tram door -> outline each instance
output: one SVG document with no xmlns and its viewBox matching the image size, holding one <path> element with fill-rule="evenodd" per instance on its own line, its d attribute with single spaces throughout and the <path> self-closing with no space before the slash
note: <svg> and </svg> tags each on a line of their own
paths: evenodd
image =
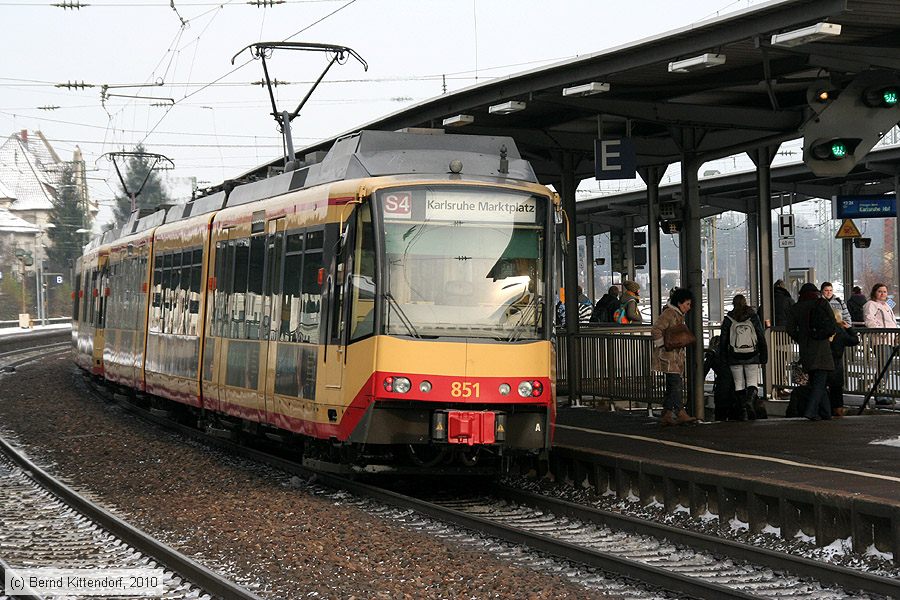
<svg viewBox="0 0 900 600">
<path fill-rule="evenodd" d="M 267 227 L 263 299 L 264 303 L 261 336 L 263 353 L 261 373 L 264 379 L 265 411 L 269 422 L 273 422 L 275 378 L 276 360 L 282 287 L 283 283 L 282 270 L 282 258 L 284 254 L 284 237 L 285 223 L 284 218 L 268 220 Z"/>
</svg>

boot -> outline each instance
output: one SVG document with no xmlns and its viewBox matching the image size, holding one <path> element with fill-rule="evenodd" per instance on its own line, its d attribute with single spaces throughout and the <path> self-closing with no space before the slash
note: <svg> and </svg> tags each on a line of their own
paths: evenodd
<svg viewBox="0 0 900 600">
<path fill-rule="evenodd" d="M 665 410 L 662 414 L 660 418 L 660 426 L 663 427 L 675 425 L 675 420 L 673 412 L 670 410 Z"/>
<path fill-rule="evenodd" d="M 753 410 L 756 419 L 767 419 L 767 411 L 765 405 L 765 400 L 763 397 L 757 396 L 757 387 L 748 387 L 747 392 L 749 397 L 748 402 L 751 408 L 747 410 Z"/>
<path fill-rule="evenodd" d="M 691 416 L 682 408 L 678 413 L 675 420 L 678 425 L 690 424 L 699 421 L 696 417 Z"/>
<path fill-rule="evenodd" d="M 843 407 L 835 407 L 832 412 L 832 416 L 836 418 L 840 418 L 845 416 L 845 408 Z"/>
<path fill-rule="evenodd" d="M 735 392 L 736 421 L 747 421 L 749 417 L 748 407 L 745 400 L 746 396 L 745 390 Z"/>
</svg>

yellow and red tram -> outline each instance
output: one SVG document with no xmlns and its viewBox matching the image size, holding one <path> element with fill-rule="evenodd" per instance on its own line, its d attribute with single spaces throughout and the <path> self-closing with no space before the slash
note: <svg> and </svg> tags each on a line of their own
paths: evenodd
<svg viewBox="0 0 900 600">
<path fill-rule="evenodd" d="M 321 162 L 232 188 L 134 221 L 117 238 L 90 244 L 78 264 L 81 282 L 113 302 L 111 322 L 85 317 L 95 309 L 75 308 L 76 361 L 85 369 L 89 350 L 93 374 L 181 407 L 208 427 L 256 432 L 302 440 L 308 460 L 335 459 L 365 463 L 435 465 L 458 459 L 468 465 L 512 451 L 539 452 L 549 447 L 555 413 L 554 352 L 550 336 L 554 212 L 559 199 L 537 181 L 510 138 L 363 131 L 338 141 Z"/>
</svg>

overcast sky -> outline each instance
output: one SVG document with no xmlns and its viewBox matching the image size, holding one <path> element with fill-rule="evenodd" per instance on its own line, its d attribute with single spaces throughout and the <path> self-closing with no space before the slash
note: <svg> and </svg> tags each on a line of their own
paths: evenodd
<svg viewBox="0 0 900 600">
<path fill-rule="evenodd" d="M 242 53 L 231 66 L 231 56 L 252 42 L 284 40 L 338 44 L 352 47 L 369 63 L 368 73 L 356 61 L 334 66 L 293 125 L 296 148 L 351 129 L 375 118 L 429 98 L 490 79 L 609 48 L 762 3 L 758 0 L 633 0 L 626 2 L 599 0 L 293 0 L 262 9 L 243 0 L 214 3 L 202 0 L 168 0 L 83 0 L 87 7 L 63 9 L 52 4 L 80 4 L 77 0 L 0 1 L 0 20 L 4 25 L 0 43 L 0 132 L 5 136 L 22 129 L 41 130 L 65 160 L 79 144 L 92 172 L 91 197 L 104 203 L 120 191 L 109 162 L 99 156 L 143 142 L 147 150 L 169 156 L 177 167 L 168 176 L 217 183 L 281 155 L 281 145 L 264 88 L 251 84 L 262 79 L 261 63 Z M 324 55 L 279 50 L 269 63 L 271 77 L 291 83 L 277 88 L 278 109 L 293 110 L 325 65 Z M 141 85 L 158 81 L 164 85 L 110 89 L 109 93 L 174 99 L 174 106 L 152 106 L 152 100 L 110 96 L 102 106 L 100 86 Z M 53 86 L 67 82 L 91 84 L 93 88 L 69 90 Z"/>
</svg>

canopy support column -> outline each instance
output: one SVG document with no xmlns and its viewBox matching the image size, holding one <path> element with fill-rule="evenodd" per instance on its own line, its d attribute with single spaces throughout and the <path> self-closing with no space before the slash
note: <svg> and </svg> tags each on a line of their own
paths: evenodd
<svg viewBox="0 0 900 600">
<path fill-rule="evenodd" d="M 703 357 L 704 347 L 703 322 L 703 281 L 700 228 L 701 223 L 699 179 L 698 170 L 702 163 L 695 150 L 698 142 L 698 131 L 686 128 L 683 133 L 682 156 L 682 191 L 684 216 L 683 227 L 680 237 L 682 262 L 682 285 L 691 290 L 694 296 L 694 302 L 687 321 L 696 338 L 695 344 L 687 349 L 687 373 L 688 405 L 693 407 L 692 414 L 697 417 L 703 419 L 705 410 Z"/>
<path fill-rule="evenodd" d="M 576 230 L 576 190 L 575 163 L 573 153 L 566 152 L 561 155 L 561 168 L 560 193 L 562 204 L 568 219 L 568 238 L 566 242 L 566 256 L 564 262 L 564 273 L 566 328 L 567 373 L 569 400 L 571 406 L 581 406 L 581 364 L 578 340 L 579 328 L 578 296 L 577 292 L 578 278 L 578 250 Z"/>
<path fill-rule="evenodd" d="M 648 267 L 650 282 L 648 293 L 651 306 L 651 323 L 659 315 L 662 309 L 660 242 L 660 231 L 658 222 L 659 216 L 659 184 L 666 170 L 666 166 L 651 166 L 638 169 L 640 176 L 647 186 L 647 193 L 648 201 L 647 216 L 648 228 L 647 232 L 648 252 Z"/>
</svg>

